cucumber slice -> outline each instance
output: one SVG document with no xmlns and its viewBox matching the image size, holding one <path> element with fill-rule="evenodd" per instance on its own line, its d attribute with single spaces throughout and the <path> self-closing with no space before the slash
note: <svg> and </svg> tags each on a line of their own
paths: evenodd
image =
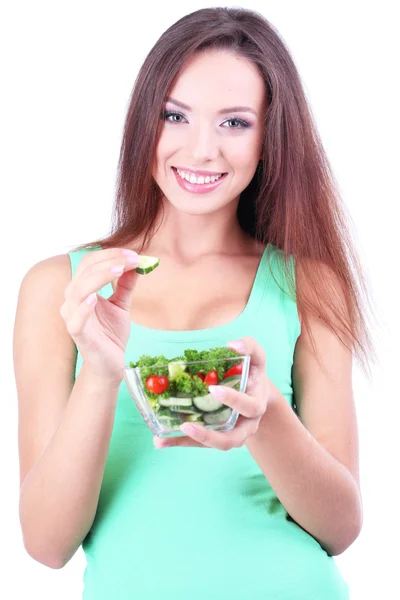
<svg viewBox="0 0 400 600">
<path fill-rule="evenodd" d="M 185 407 L 192 406 L 193 402 L 191 397 L 189 398 L 180 398 L 174 397 L 170 396 L 172 397 L 166 399 L 162 398 L 158 399 L 161 406 L 167 407 L 176 406 Z"/>
<path fill-rule="evenodd" d="M 176 418 L 176 415 L 171 414 L 169 408 L 160 408 L 160 409 L 157 413 L 157 417 L 163 417 Z"/>
<path fill-rule="evenodd" d="M 224 386 L 232 388 L 239 391 L 240 390 L 241 378 L 236 376 L 232 376 L 225 379 L 220 382 L 220 385 L 224 385 Z"/>
<path fill-rule="evenodd" d="M 195 406 L 199 409 L 204 412 L 210 412 L 215 411 L 224 405 L 210 393 L 206 394 L 206 395 L 193 398 L 193 402 Z"/>
<path fill-rule="evenodd" d="M 177 362 L 170 362 L 168 365 L 169 377 L 170 381 L 174 381 L 178 375 L 182 374 L 185 371 L 186 367 L 185 363 Z"/>
<path fill-rule="evenodd" d="M 160 259 L 156 257 L 146 256 L 140 256 L 140 261 L 138 267 L 134 270 L 138 273 L 141 274 L 147 274 L 154 270 L 159 264 L 160 263 Z"/>
<path fill-rule="evenodd" d="M 204 415 L 204 420 L 206 424 L 221 424 L 226 423 L 229 419 L 232 413 L 232 408 L 226 407 L 217 411 L 211 412 Z"/>
<path fill-rule="evenodd" d="M 175 417 L 175 418 L 167 416 L 167 415 L 158 416 L 158 421 L 163 425 L 170 427 L 174 427 L 178 426 L 178 427 L 183 423 L 182 419 Z"/>
<path fill-rule="evenodd" d="M 200 423 L 204 423 L 203 419 L 202 421 L 203 415 L 202 411 L 197 413 L 193 414 L 184 416 L 184 420 L 187 422 L 193 422 Z"/>
<path fill-rule="evenodd" d="M 239 381 L 240 383 L 241 379 L 241 376 L 237 375 L 235 375 L 222 379 L 220 383 L 226 384 L 227 383 L 233 382 L 235 383 Z"/>
<path fill-rule="evenodd" d="M 201 415 L 203 414 L 194 407 L 186 407 L 174 405 L 170 405 L 172 406 L 169 406 L 169 410 L 173 413 L 179 413 L 191 415 Z"/>
</svg>

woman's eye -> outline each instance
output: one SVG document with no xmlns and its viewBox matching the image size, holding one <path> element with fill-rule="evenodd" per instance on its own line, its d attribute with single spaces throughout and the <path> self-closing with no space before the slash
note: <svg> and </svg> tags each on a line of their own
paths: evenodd
<svg viewBox="0 0 400 600">
<path fill-rule="evenodd" d="M 238 125 L 239 126 L 229 127 L 227 128 L 238 129 L 245 128 L 249 127 L 249 123 L 241 119 L 235 118 L 225 121 L 225 123 L 237 123 Z"/>
<path fill-rule="evenodd" d="M 182 114 L 174 112 L 166 111 L 164 111 L 164 120 L 174 123 L 178 123 L 182 122 L 180 120 L 170 119 L 170 117 L 178 117 L 179 119 L 184 118 Z"/>
<path fill-rule="evenodd" d="M 186 119 L 181 113 L 169 111 L 164 111 L 163 116 L 164 120 L 173 123 L 180 123 L 184 122 L 180 119 Z M 232 129 L 239 129 L 251 127 L 249 123 L 241 119 L 236 118 L 232 118 L 224 122 L 223 125 L 226 123 L 233 123 L 237 124 L 231 127 L 225 127 Z"/>
</svg>

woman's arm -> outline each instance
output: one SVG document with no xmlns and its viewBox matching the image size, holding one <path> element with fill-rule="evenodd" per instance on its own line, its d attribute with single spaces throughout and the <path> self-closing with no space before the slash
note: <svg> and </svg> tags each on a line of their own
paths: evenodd
<svg viewBox="0 0 400 600">
<path fill-rule="evenodd" d="M 326 374 L 315 359 L 307 332 L 303 329 L 296 345 L 293 369 L 293 387 L 299 418 L 272 382 L 268 407 L 260 422 L 258 431 L 247 439 L 246 446 L 258 464 L 288 513 L 298 524 L 316 538 L 331 556 L 340 554 L 350 546 L 360 533 L 362 522 L 362 504 L 359 479 L 357 421 L 352 389 L 352 355 L 322 321 L 314 319 L 312 323 L 313 336 L 321 360 L 331 375 Z"/>
<path fill-rule="evenodd" d="M 20 503 L 20 519 L 25 548 L 34 559 L 52 568 L 62 568 L 74 554 L 91 527 L 96 512 L 101 484 L 113 425 L 119 386 L 91 373 L 84 364 L 74 384 L 75 346 L 60 315 L 60 307 L 64 299 L 64 291 L 71 278 L 69 255 L 60 255 L 38 263 L 25 276 L 20 289 L 14 332 L 14 365 L 19 407 Z"/>
</svg>

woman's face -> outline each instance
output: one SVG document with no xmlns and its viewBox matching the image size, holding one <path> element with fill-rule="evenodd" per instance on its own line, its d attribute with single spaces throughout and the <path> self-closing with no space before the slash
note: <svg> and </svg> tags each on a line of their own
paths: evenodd
<svg viewBox="0 0 400 600">
<path fill-rule="evenodd" d="M 240 194 L 252 180 L 261 156 L 261 147 L 263 138 L 262 117 L 265 107 L 266 97 L 264 81 L 255 66 L 247 60 L 224 51 L 215 51 L 196 55 L 187 63 L 170 92 L 168 101 L 164 105 L 164 117 L 161 134 L 157 148 L 153 177 L 167 199 L 177 210 L 190 214 L 202 214 L 216 211 L 239 199 Z M 222 178 L 214 183 L 210 178 L 212 174 L 223 174 Z M 194 179 L 197 175 L 201 180 Z"/>
</svg>

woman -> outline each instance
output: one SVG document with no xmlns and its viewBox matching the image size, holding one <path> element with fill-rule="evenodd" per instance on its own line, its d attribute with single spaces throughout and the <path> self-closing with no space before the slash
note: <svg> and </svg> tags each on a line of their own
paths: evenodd
<svg viewBox="0 0 400 600">
<path fill-rule="evenodd" d="M 29 270 L 21 285 L 15 326 L 14 358 L 19 401 L 20 517 L 25 546 L 31 557 L 52 568 L 63 568 L 82 543 L 87 559 L 83 591 L 85 600 L 119 598 L 173 599 L 342 599 L 350 596 L 332 557 L 346 550 L 358 536 L 362 522 L 357 433 L 352 386 L 352 357 L 364 359 L 372 352 L 362 301 L 367 298 L 362 272 L 348 234 L 339 197 L 292 58 L 273 26 L 262 15 L 242 9 L 208 8 L 183 17 L 162 35 L 140 69 L 128 110 L 120 158 L 114 230 L 108 237 L 38 263 Z M 120 368 L 144 354 L 177 356 L 186 348 L 204 349 L 222 344 L 251 354 L 251 371 L 245 394 L 230 389 L 223 403 L 238 409 L 241 418 L 230 433 L 182 426 L 185 436 L 164 440 L 152 437 L 130 398 Z M 139 254 L 160 257 L 160 266 L 145 278 L 136 273 Z"/>
</svg>

